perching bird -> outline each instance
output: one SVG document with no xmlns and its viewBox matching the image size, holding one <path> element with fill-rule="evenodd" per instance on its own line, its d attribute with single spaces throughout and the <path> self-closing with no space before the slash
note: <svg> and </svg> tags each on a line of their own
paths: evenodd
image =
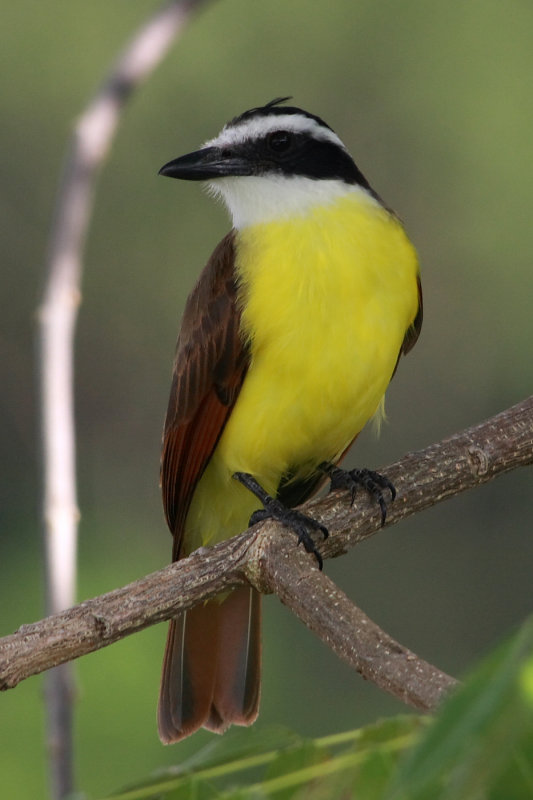
<svg viewBox="0 0 533 800">
<path fill-rule="evenodd" d="M 322 527 L 291 508 L 309 498 L 329 473 L 333 486 L 362 484 L 378 499 L 384 521 L 386 506 L 382 490 L 393 488 L 384 477 L 364 469 L 347 472 L 335 467 L 368 420 L 377 412 L 400 357 L 414 346 L 422 324 L 422 303 L 417 256 L 398 218 L 373 190 L 334 131 L 320 118 L 295 107 L 281 105 L 288 97 L 245 112 L 225 125 L 220 134 L 195 152 L 169 162 L 159 171 L 164 176 L 205 182 L 212 193 L 222 198 L 232 216 L 233 228 L 216 247 L 187 301 L 178 341 L 164 434 L 161 477 L 165 516 L 174 538 L 173 560 L 185 557 L 201 546 L 212 545 L 245 530 L 260 498 L 265 508 L 253 515 L 253 520 L 273 516 L 296 530 L 305 546 L 321 562 L 309 531 Z M 160 738 L 166 743 L 177 741 L 202 727 L 221 733 L 232 723 L 249 726 L 257 717 L 260 692 L 260 595 L 251 587 L 242 587 L 184 613 L 170 623 L 163 668 L 158 717 Z"/>
</svg>

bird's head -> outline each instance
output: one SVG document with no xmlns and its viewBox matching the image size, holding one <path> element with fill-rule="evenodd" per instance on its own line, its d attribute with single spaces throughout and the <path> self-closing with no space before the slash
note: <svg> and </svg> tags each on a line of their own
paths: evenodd
<svg viewBox="0 0 533 800">
<path fill-rule="evenodd" d="M 290 98 L 277 98 L 266 105 L 249 110 L 227 123 L 216 137 L 208 141 L 198 150 L 168 162 L 160 169 L 159 174 L 170 177 L 205 182 L 209 190 L 223 198 L 230 211 L 236 228 L 250 224 L 305 212 L 310 206 L 330 201 L 355 188 L 376 197 L 368 183 L 357 167 L 340 138 L 321 118 L 296 107 L 279 105 Z"/>
</svg>

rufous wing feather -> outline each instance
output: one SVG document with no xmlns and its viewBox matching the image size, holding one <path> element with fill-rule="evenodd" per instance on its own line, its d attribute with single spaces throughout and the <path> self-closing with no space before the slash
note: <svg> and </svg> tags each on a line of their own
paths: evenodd
<svg viewBox="0 0 533 800">
<path fill-rule="evenodd" d="M 248 351 L 239 329 L 240 319 L 234 270 L 234 236 L 232 232 L 218 245 L 187 302 L 177 346 L 170 397 L 164 431 L 161 470 L 161 482 L 166 519 L 174 537 L 173 560 L 183 557 L 183 537 L 187 515 L 194 491 L 215 448 L 236 400 L 248 366 Z M 170 622 L 164 659 L 158 714 L 159 734 L 164 743 L 178 741 L 203 726 L 221 732 L 231 723 L 250 724 L 257 716 L 260 680 L 260 595 L 249 587 L 241 587 L 220 602 L 216 600 L 194 608 Z"/>
</svg>

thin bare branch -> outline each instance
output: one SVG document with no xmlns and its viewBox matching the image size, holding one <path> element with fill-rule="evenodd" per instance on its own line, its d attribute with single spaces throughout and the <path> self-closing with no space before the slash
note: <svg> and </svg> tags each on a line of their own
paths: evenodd
<svg viewBox="0 0 533 800">
<path fill-rule="evenodd" d="M 397 500 L 388 508 L 387 527 L 413 514 L 424 510 L 441 501 L 488 482 L 499 475 L 519 467 L 533 464 L 533 395 L 523 401 L 484 421 L 423 450 L 407 454 L 398 462 L 384 469 L 385 473 L 397 489 Z M 329 519 L 334 518 L 334 530 L 341 535 L 330 537 L 320 549 L 324 558 L 340 556 L 344 550 L 378 531 L 375 508 L 361 492 L 355 503 L 359 518 L 357 526 L 353 526 L 353 510 L 347 501 L 346 495 L 330 494 L 320 506 L 324 511 L 325 524 L 329 526 Z M 316 515 L 317 501 L 313 501 L 306 507 L 311 514 Z"/>
<path fill-rule="evenodd" d="M 310 627 L 365 676 L 403 700 L 422 708 L 431 708 L 453 680 L 402 647 L 372 623 L 316 570 L 314 558 L 295 548 L 293 534 L 269 521 L 227 541 L 195 552 L 191 556 L 131 584 L 30 625 L 0 640 L 0 689 L 10 689 L 29 676 L 102 647 L 186 609 L 248 580 L 263 592 L 276 592 Z M 517 467 L 533 464 L 533 396 L 488 420 L 403 459 L 384 470 L 395 481 L 399 494 L 389 513 L 388 525 Z M 381 529 L 375 507 L 362 492 L 355 508 L 351 507 L 345 493 L 337 493 L 303 507 L 327 525 L 331 537 L 318 546 L 324 558 L 334 557 Z M 336 601 L 342 605 L 342 613 L 336 615 Z"/>
<path fill-rule="evenodd" d="M 411 706 L 426 711 L 436 708 L 445 693 L 451 690 L 457 682 L 442 671 L 425 661 L 389 636 L 346 596 L 324 572 L 309 569 L 309 557 L 299 549 L 293 547 L 287 558 L 276 560 L 275 572 L 270 573 L 272 591 L 329 647 L 343 660 L 363 676 L 384 690 Z"/>
<path fill-rule="evenodd" d="M 175 0 L 163 5 L 136 33 L 76 125 L 64 169 L 50 241 L 47 262 L 47 281 L 39 313 L 40 329 L 40 371 L 44 473 L 44 491 L 43 508 L 45 545 L 46 603 L 48 613 L 54 613 L 71 605 L 75 598 L 78 509 L 76 493 L 73 394 L 73 341 L 80 296 L 83 251 L 91 214 L 96 176 L 109 150 L 123 107 L 133 91 L 146 79 L 160 62 L 194 11 L 203 6 L 207 0 Z M 71 742 L 72 724 L 72 678 L 67 667 L 51 676 L 46 692 L 53 796 L 60 799 L 72 790 Z"/>
</svg>

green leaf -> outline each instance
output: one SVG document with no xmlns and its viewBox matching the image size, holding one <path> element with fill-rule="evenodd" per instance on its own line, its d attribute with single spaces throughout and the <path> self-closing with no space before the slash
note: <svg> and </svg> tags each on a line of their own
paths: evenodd
<svg viewBox="0 0 533 800">
<path fill-rule="evenodd" d="M 329 798 L 339 788 L 351 786 L 355 776 L 378 749 L 377 759 L 383 764 L 385 759 L 390 758 L 394 761 L 424 722 L 418 717 L 405 715 L 392 720 L 384 720 L 365 728 L 312 740 L 306 739 L 282 728 L 235 730 L 220 738 L 216 738 L 192 757 L 178 766 L 158 772 L 144 781 L 113 795 L 109 800 L 183 800 L 210 800 L 215 797 L 227 800 L 264 800 L 273 796 L 278 800 L 294 797 L 301 791 L 306 793 L 304 797 Z M 234 788 L 237 781 L 242 788 Z"/>
<path fill-rule="evenodd" d="M 144 782 L 113 796 L 114 800 L 262 800 L 332 800 L 336 798 L 360 800 L 530 800 L 533 796 L 533 620 L 529 620 L 510 642 L 499 648 L 477 668 L 468 681 L 445 702 L 435 718 L 407 715 L 380 721 L 364 728 L 311 740 L 281 728 L 235 730 L 215 739 L 191 758 L 176 767 L 158 773 Z"/>
<path fill-rule="evenodd" d="M 261 790 L 266 798 L 297 798 L 319 800 L 340 796 L 345 797 L 351 796 L 351 787 L 359 781 L 359 774 L 376 754 L 382 763 L 385 758 L 392 759 L 395 764 L 398 755 L 413 739 L 423 722 L 415 716 L 403 716 L 393 720 L 385 720 L 365 728 L 315 740 L 314 744 L 306 741 L 287 758 L 287 754 L 280 754 L 269 768 L 268 775 L 262 783 L 251 786 L 252 790 Z"/>
<path fill-rule="evenodd" d="M 527 786 L 531 753 L 524 745 L 533 731 L 532 712 L 529 672 L 533 657 L 533 620 L 529 620 L 510 642 L 498 648 L 474 673 L 465 685 L 456 692 L 445 704 L 431 727 L 401 765 L 385 796 L 386 800 L 474 800 L 486 797 L 491 785 L 497 785 L 501 775 L 508 771 L 516 778 L 521 762 L 522 786 Z M 533 796 L 530 785 L 529 794 L 519 793 L 516 798 L 522 800 Z M 511 800 L 511 794 L 493 796 Z"/>
</svg>

